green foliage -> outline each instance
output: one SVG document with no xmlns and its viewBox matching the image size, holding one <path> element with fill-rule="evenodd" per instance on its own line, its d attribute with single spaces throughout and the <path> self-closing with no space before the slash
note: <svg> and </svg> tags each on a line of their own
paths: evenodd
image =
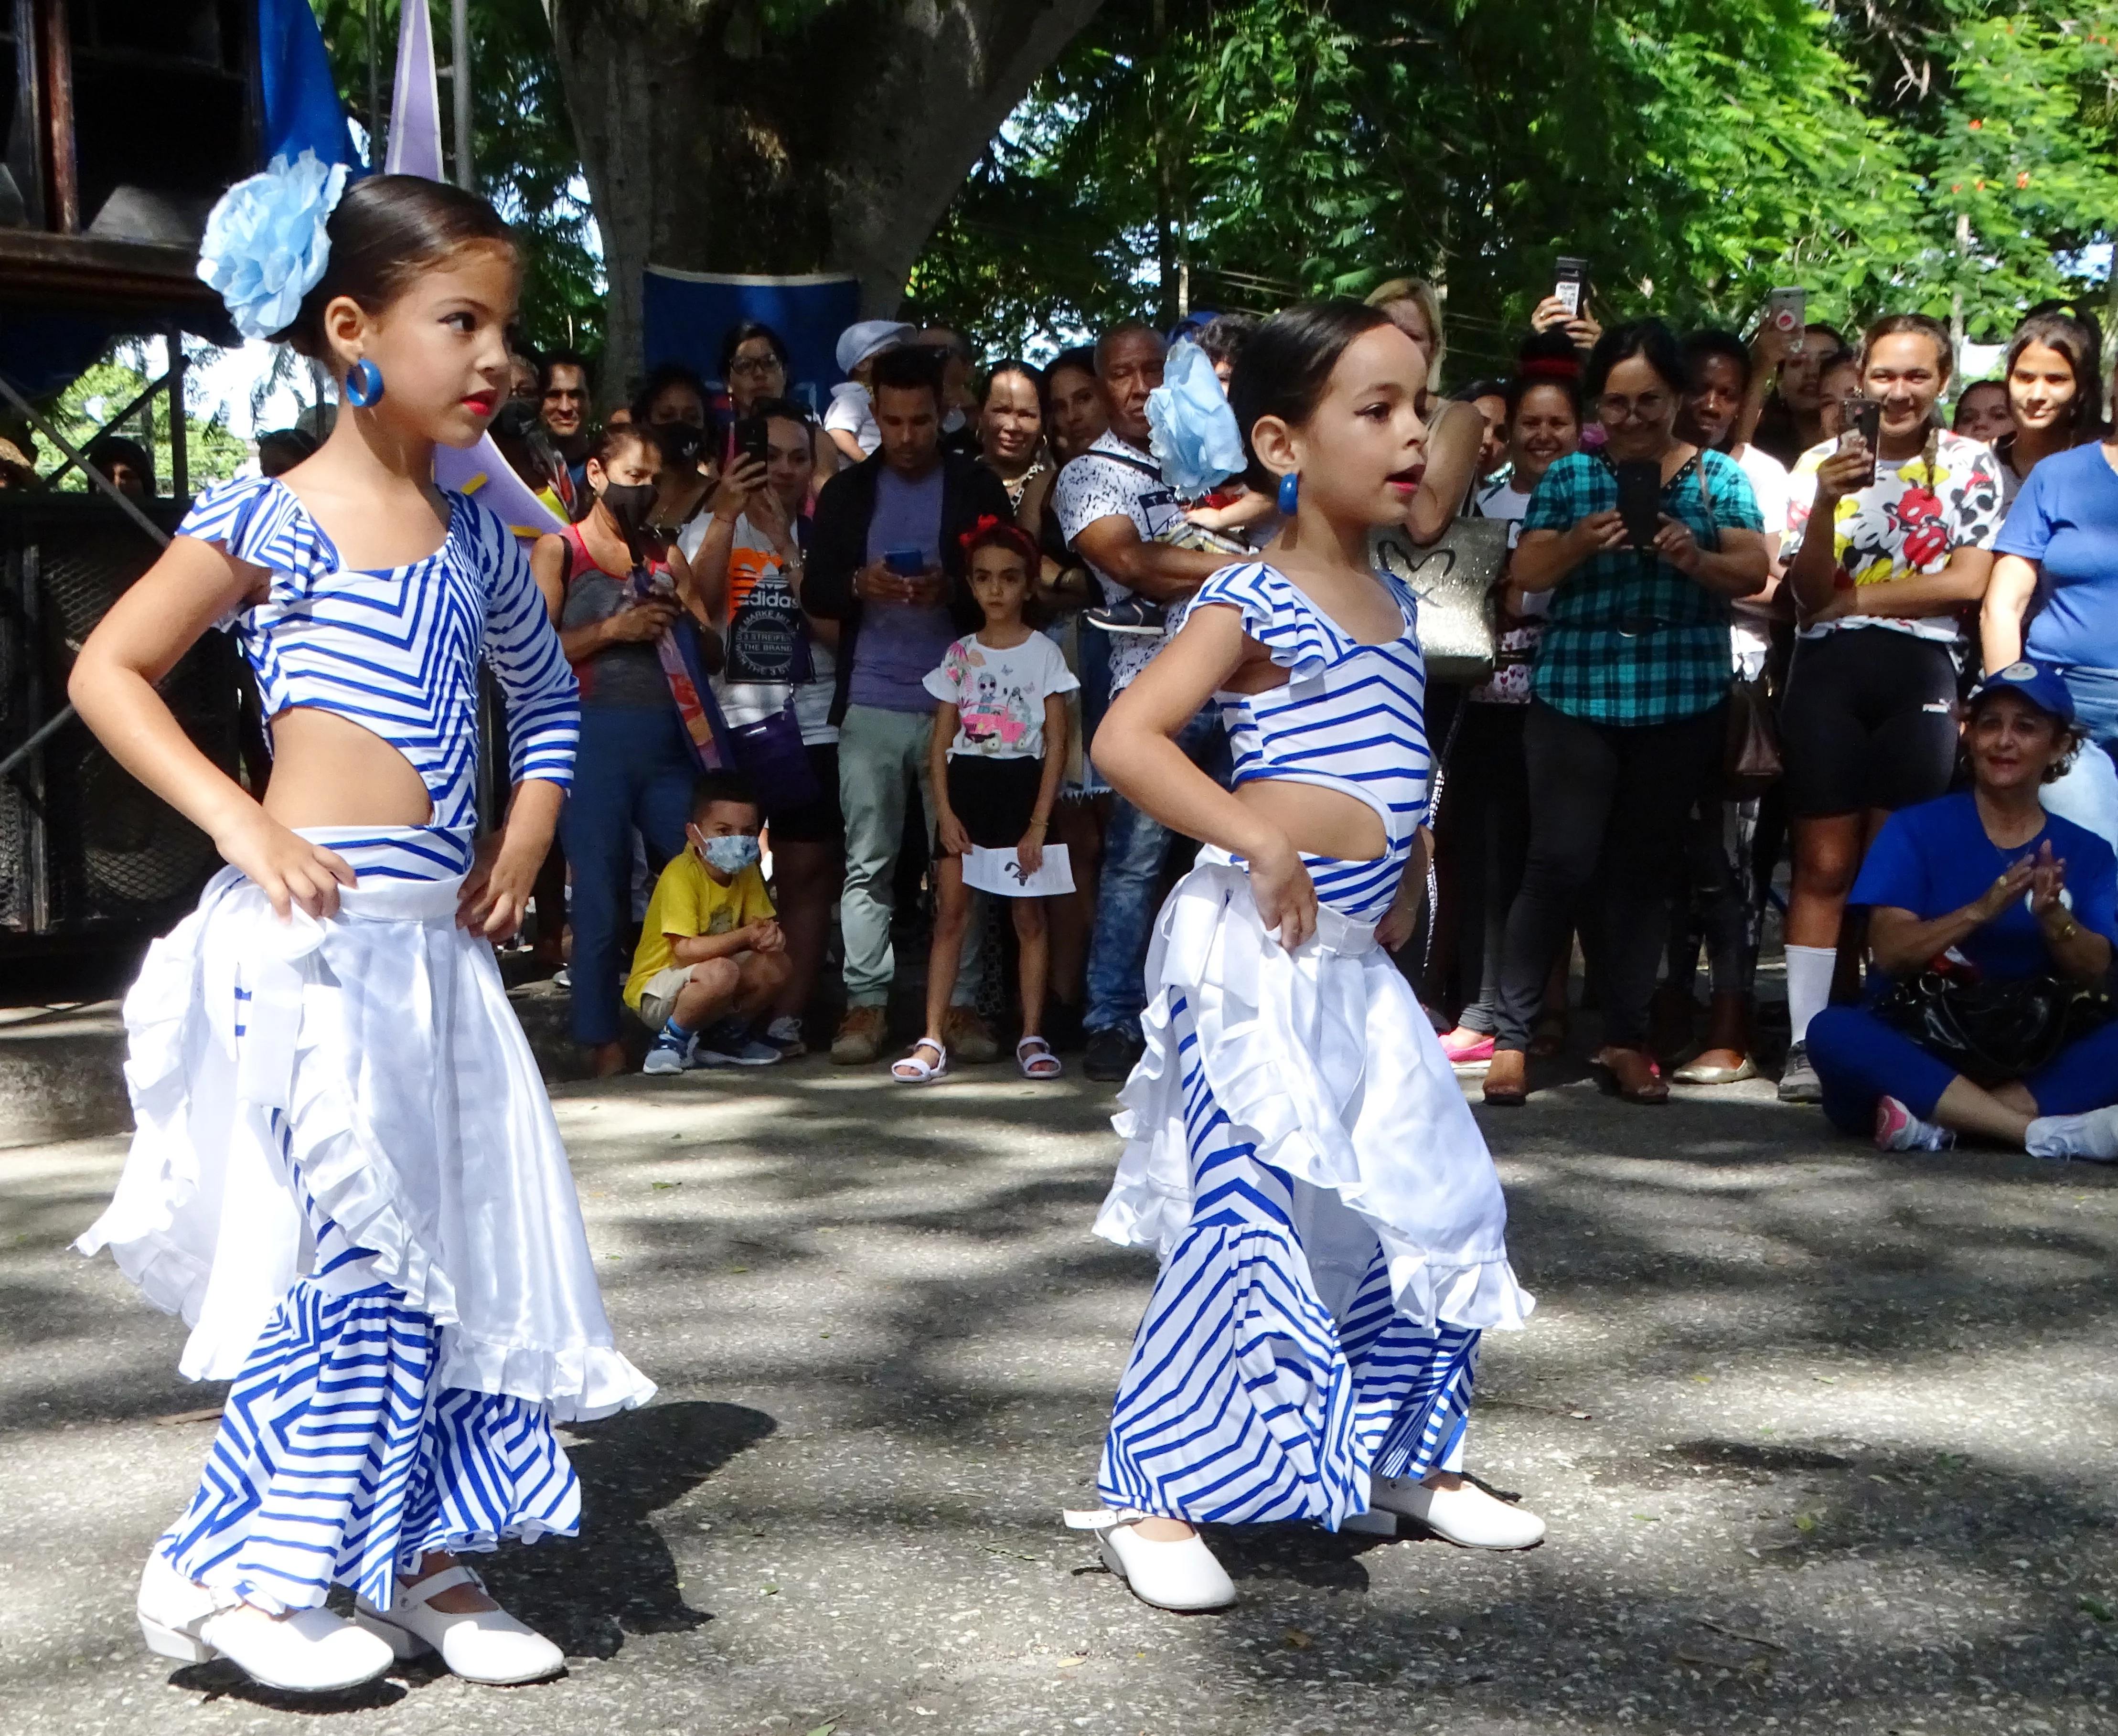
<svg viewBox="0 0 2118 1736">
<path fill-rule="evenodd" d="M 1605 320 L 1653 311 L 1679 320 L 1742 323 L 1775 283 L 1805 284 L 1819 316 L 1851 324 L 1886 307 L 1949 312 L 1960 295 L 1972 337 L 2003 332 L 2028 301 L 2083 289 L 2073 256 L 2111 234 L 2118 200 L 2111 28 L 2073 22 L 2053 0 L 2006 7 L 1959 0 L 1894 7 L 1879 0 L 1601 0 L 1593 7 L 1492 0 L 1165 0 L 1163 6 L 1110 5 L 1034 90 L 953 204 L 915 271 L 910 290 L 921 306 L 969 325 L 994 349 L 1049 345 L 1121 312 L 1170 319 L 1186 273 L 1191 307 L 1271 308 L 1300 293 L 1362 293 L 1387 275 L 1425 274 L 1446 284 L 1454 378 L 1504 362 L 1561 252 L 1586 256 Z"/>
<path fill-rule="evenodd" d="M 603 312 L 602 268 L 571 118 L 566 108 L 548 25 L 539 0 L 472 0 L 469 12 L 473 67 L 473 158 L 479 188 L 515 226 L 526 261 L 520 322 L 526 339 L 538 349 L 599 349 Z M 369 0 L 312 0 L 348 113 L 368 129 Z M 381 104 L 387 110 L 394 74 L 400 0 L 377 0 Z M 444 0 L 434 0 L 432 10 L 437 62 L 446 66 L 449 53 L 449 12 Z M 451 91 L 446 77 L 440 84 L 444 149 L 453 147 Z"/>
<path fill-rule="evenodd" d="M 56 428 L 78 450 L 101 431 L 109 418 L 134 399 L 159 373 L 142 372 L 142 345 L 125 339 L 67 387 L 45 413 Z M 220 412 L 207 420 L 186 413 L 187 456 L 189 485 L 193 492 L 235 475 L 251 455 L 248 445 L 229 432 Z M 167 394 L 158 393 L 150 402 L 153 461 L 159 492 L 168 493 L 173 474 Z M 64 459 L 46 442 L 39 441 L 37 469 L 49 475 Z M 109 432 L 146 443 L 141 418 L 136 414 Z M 56 484 L 60 492 L 83 492 L 90 486 L 76 466 Z"/>
</svg>

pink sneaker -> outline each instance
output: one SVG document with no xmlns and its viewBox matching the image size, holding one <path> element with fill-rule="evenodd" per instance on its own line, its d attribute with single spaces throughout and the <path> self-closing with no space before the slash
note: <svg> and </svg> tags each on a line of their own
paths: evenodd
<svg viewBox="0 0 2118 1736">
<path fill-rule="evenodd" d="M 1877 1149 L 1890 1153 L 1912 1151 L 1936 1152 L 1953 1149 L 1957 1141 L 1954 1132 L 1923 1121 L 1912 1115 L 1902 1101 L 1885 1094 L 1878 1100 L 1874 1139 Z"/>
<path fill-rule="evenodd" d="M 1441 1038 L 1441 1046 L 1445 1056 L 1454 1066 L 1491 1061 L 1495 1050 L 1495 1037 L 1461 1029 L 1446 1033 Z"/>
</svg>

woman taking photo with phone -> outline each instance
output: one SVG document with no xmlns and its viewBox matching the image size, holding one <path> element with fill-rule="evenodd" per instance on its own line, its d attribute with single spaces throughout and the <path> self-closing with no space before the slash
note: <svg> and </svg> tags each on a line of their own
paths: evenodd
<svg viewBox="0 0 2118 1736">
<path fill-rule="evenodd" d="M 1792 884 L 1785 934 L 1792 1045 L 1779 1087 L 1783 1101 L 1818 1102 L 1820 1091 L 1804 1046 L 1808 1021 L 1830 1000 L 1843 911 L 1866 849 L 1890 813 L 1939 796 L 1949 789 L 1956 760 L 1959 614 L 1977 606 L 1986 591 L 2001 511 L 1997 464 L 1989 448 L 1941 427 L 1935 407 L 1950 376 L 1951 349 L 1946 328 L 1924 314 L 1885 316 L 1869 329 L 1861 349 L 1861 382 L 1879 432 L 1873 451 L 1854 424 L 1801 455 L 1791 477 L 1787 578 L 1796 597 L 1800 635 L 1780 712 L 1785 791 L 1794 843 Z"/>
<path fill-rule="evenodd" d="M 1589 356 L 1583 395 L 1607 431 L 1602 450 L 1562 458 L 1547 472 L 1527 510 L 1510 573 L 1522 590 L 1552 595 L 1524 727 L 1532 824 L 1524 883 L 1508 919 L 1500 978 L 1498 1036 L 1484 1091 L 1488 1104 L 1519 1106 L 1526 1097 L 1526 1051 L 1548 972 L 1573 924 L 1578 903 L 1602 863 L 1599 948 L 1606 1045 L 1597 1059 L 1612 1087 L 1631 1103 L 1662 1103 L 1668 1092 L 1647 1050 L 1649 1009 L 1667 932 L 1667 897 L 1682 857 L 1685 817 L 1713 778 L 1723 750 L 1731 667 L 1730 602 L 1764 585 L 1768 564 L 1760 515 L 1750 486 L 1733 459 L 1677 439 L 1674 425 L 1688 386 L 1684 355 L 1667 327 L 1651 319 L 1606 331 Z"/>
</svg>

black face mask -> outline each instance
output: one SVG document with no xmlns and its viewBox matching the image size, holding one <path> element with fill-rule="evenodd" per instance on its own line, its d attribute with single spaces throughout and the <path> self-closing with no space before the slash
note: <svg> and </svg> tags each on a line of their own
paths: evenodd
<svg viewBox="0 0 2118 1736">
<path fill-rule="evenodd" d="M 678 422 L 656 427 L 653 431 L 667 464 L 686 469 L 695 466 L 705 442 L 705 431 L 687 422 Z"/>
<path fill-rule="evenodd" d="M 658 493 L 654 483 L 624 485 L 608 482 L 599 499 L 630 542 L 636 542 L 646 527 Z"/>
</svg>

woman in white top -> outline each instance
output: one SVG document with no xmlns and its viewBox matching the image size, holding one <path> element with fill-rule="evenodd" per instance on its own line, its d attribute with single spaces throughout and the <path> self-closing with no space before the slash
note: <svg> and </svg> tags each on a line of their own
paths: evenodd
<svg viewBox="0 0 2118 1736">
<path fill-rule="evenodd" d="M 1949 332 L 1929 316 L 1888 316 L 1868 329 L 1861 354 L 1863 391 L 1881 404 L 1878 450 L 1871 455 L 1856 429 L 1803 453 L 1791 477 L 1787 576 L 1796 598 L 1800 637 L 1780 714 L 1795 862 L 1786 936 L 1792 1046 L 1780 1086 L 1783 1101 L 1821 1101 L 1803 1044 L 1808 1020 L 1829 1001 L 1846 900 L 1868 844 L 1890 813 L 1945 794 L 1956 768 L 1959 617 L 1976 610 L 1988 583 L 2001 511 L 1997 465 L 1990 450 L 1941 427 L 1935 408 L 1951 373 Z"/>
</svg>

